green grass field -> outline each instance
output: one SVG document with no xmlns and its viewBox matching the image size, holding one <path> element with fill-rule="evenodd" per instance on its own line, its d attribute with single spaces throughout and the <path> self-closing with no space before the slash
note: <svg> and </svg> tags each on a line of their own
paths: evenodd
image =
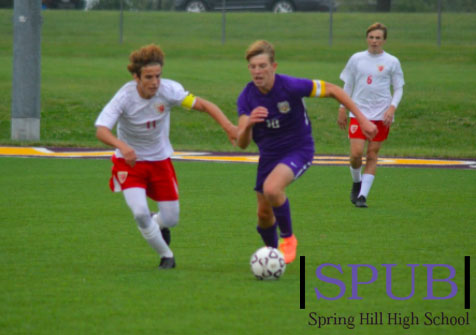
<svg viewBox="0 0 476 335">
<path fill-rule="evenodd" d="M 443 13 L 442 45 L 439 49 L 436 44 L 436 14 L 423 14 L 335 13 L 334 18 L 334 42 L 331 48 L 328 44 L 328 13 L 298 13 L 290 15 L 272 15 L 268 13 L 232 13 L 227 16 L 226 44 L 221 43 L 221 14 L 192 15 L 185 13 L 163 12 L 125 12 L 123 44 L 119 44 L 118 12 L 43 11 L 42 36 L 42 94 L 41 145 L 82 146 L 100 146 L 94 135 L 93 123 L 101 109 L 124 82 L 131 78 L 126 68 L 129 52 L 145 44 L 158 42 L 167 54 L 164 76 L 179 81 L 191 92 L 214 101 L 224 110 L 231 120 L 236 121 L 236 99 L 249 77 L 243 57 L 246 47 L 254 40 L 264 38 L 273 42 L 277 50 L 278 70 L 291 75 L 321 79 L 340 84 L 339 75 L 351 54 L 366 48 L 364 32 L 369 24 L 378 20 L 387 24 L 390 30 L 386 50 L 400 58 L 405 75 L 406 82 L 403 100 L 398 110 L 392 133 L 382 155 L 441 157 L 476 157 L 476 26 L 476 13 Z M 228 143 L 220 128 L 203 115 L 178 109 L 172 119 L 171 137 L 176 149 L 193 149 L 223 151 L 236 151 Z M 0 21 L 0 101 L 0 144 L 11 144 L 10 135 L 13 40 L 12 11 L 0 10 Z M 308 99 L 307 103 L 314 128 L 317 152 L 329 154 L 347 154 L 348 148 L 346 136 L 336 125 L 338 103 L 333 100 Z"/>
<path fill-rule="evenodd" d="M 191 162 L 175 162 L 181 193 L 181 221 L 173 231 L 172 245 L 178 264 L 178 269 L 159 273 L 156 269 L 159 260 L 142 238 L 121 195 L 110 192 L 107 186 L 110 162 L 105 160 L 35 159 L 0 158 L 1 211 L 0 250 L 0 334 L 251 334 L 465 334 L 474 334 L 476 321 L 471 309 L 469 326 L 424 326 L 424 313 L 463 315 L 463 273 L 464 256 L 476 255 L 474 170 L 381 168 L 370 197 L 368 210 L 355 209 L 348 200 L 349 177 L 347 168 L 314 166 L 289 189 L 295 232 L 299 240 L 298 255 L 306 255 L 306 310 L 299 310 L 299 261 L 289 265 L 284 276 L 277 282 L 261 282 L 254 279 L 248 265 L 250 255 L 262 244 L 255 230 L 255 197 L 252 189 L 256 165 Z M 457 295 L 454 299 L 435 301 L 423 300 L 426 294 L 426 272 L 422 265 L 416 269 L 415 297 L 405 302 L 388 299 L 385 292 L 385 275 L 380 264 L 399 264 L 394 270 L 393 293 L 405 297 L 411 293 L 410 274 L 406 264 L 451 264 L 456 270 Z M 325 273 L 350 285 L 350 269 L 346 264 L 373 264 L 379 271 L 379 279 L 373 285 L 361 285 L 358 292 L 364 300 L 348 300 L 350 292 L 338 301 L 317 301 L 314 291 L 315 286 L 331 297 L 339 294 L 336 286 L 318 281 L 314 273 L 317 266 L 327 262 L 343 265 L 344 275 L 332 270 Z M 357 320 L 360 313 L 385 312 L 418 315 L 420 324 L 406 330 L 401 326 L 368 326 L 356 324 L 354 331 L 342 326 L 329 326 L 320 329 L 308 325 L 310 312 L 331 316 L 354 316 Z M 446 296 L 450 293 L 449 283 L 435 283 L 435 295 Z M 359 274 L 359 281 L 370 281 L 370 272 L 363 269 Z M 435 278 L 447 278 L 447 271 L 435 271 Z M 473 285 L 476 274 L 474 265 L 471 271 Z M 476 297 L 472 289 L 471 299 L 474 306 Z"/>
</svg>

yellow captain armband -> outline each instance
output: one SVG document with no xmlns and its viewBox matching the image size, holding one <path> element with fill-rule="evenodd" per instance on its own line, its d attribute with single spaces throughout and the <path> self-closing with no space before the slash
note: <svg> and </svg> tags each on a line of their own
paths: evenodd
<svg viewBox="0 0 476 335">
<path fill-rule="evenodd" d="M 326 89 L 325 82 L 321 80 L 312 80 L 313 82 L 313 87 L 311 92 L 310 97 L 325 97 L 326 91 Z"/>
<path fill-rule="evenodd" d="M 192 109 L 194 105 L 196 98 L 193 94 L 188 94 L 184 99 L 181 104 L 183 108 Z"/>
</svg>

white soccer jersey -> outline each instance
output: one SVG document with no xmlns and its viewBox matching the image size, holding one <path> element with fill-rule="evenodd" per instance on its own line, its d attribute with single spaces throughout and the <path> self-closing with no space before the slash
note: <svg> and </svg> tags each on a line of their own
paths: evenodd
<svg viewBox="0 0 476 335">
<path fill-rule="evenodd" d="M 135 150 L 138 161 L 157 161 L 167 159 L 172 155 L 173 151 L 169 138 L 170 120 L 170 111 L 173 106 L 181 105 L 187 108 L 192 108 L 195 102 L 194 96 L 190 94 L 177 82 L 161 78 L 159 88 L 154 96 L 149 99 L 142 98 L 137 91 L 137 85 L 135 81 L 128 82 L 121 88 L 103 109 L 95 122 L 95 126 L 103 126 L 112 130 L 117 122 L 117 137 Z M 116 149 L 115 156 L 123 157 L 120 150 Z"/>
<path fill-rule="evenodd" d="M 403 72 L 399 60 L 395 57 L 385 52 L 376 55 L 372 54 L 367 51 L 362 51 L 352 55 L 341 74 L 339 78 L 352 87 L 352 93 L 351 97 L 363 114 L 370 120 L 382 120 L 385 112 L 390 106 L 392 100 L 392 96 L 390 86 L 394 89 L 402 88 L 404 84 Z M 350 112 L 351 117 L 355 116 Z"/>
</svg>

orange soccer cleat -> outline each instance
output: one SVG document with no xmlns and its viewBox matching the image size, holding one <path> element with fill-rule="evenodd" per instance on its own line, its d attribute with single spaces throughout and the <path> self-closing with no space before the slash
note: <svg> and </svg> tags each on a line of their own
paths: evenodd
<svg viewBox="0 0 476 335">
<path fill-rule="evenodd" d="M 283 253 L 284 257 L 285 263 L 288 264 L 294 261 L 296 257 L 297 241 L 297 240 L 294 234 L 289 237 L 281 239 L 279 245 L 279 250 Z"/>
</svg>

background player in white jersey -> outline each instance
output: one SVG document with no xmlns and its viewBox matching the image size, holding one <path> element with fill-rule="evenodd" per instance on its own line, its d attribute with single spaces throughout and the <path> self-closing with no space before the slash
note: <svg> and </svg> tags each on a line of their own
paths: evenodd
<svg viewBox="0 0 476 335">
<path fill-rule="evenodd" d="M 140 231 L 147 242 L 161 257 L 159 269 L 175 268 L 175 259 L 170 246 L 170 228 L 178 224 L 179 214 L 178 188 L 176 176 L 170 157 L 173 151 L 169 138 L 170 112 L 172 107 L 181 105 L 186 108 L 206 112 L 220 124 L 227 134 L 230 141 L 235 142 L 237 129 L 216 105 L 202 98 L 194 96 L 188 92 L 177 82 L 161 78 L 164 61 L 164 52 L 157 45 L 149 45 L 131 53 L 128 68 L 134 79 L 123 86 L 102 110 L 95 123 L 97 130 L 97 138 L 104 143 L 117 148 L 112 158 L 113 164 L 110 186 L 113 191 L 122 191 Z M 158 203 L 159 212 L 152 217 L 148 207 L 147 196 Z M 111 131 L 117 122 L 117 136 Z"/>
<path fill-rule="evenodd" d="M 387 27 L 380 23 L 376 23 L 367 28 L 367 38 L 368 50 L 353 54 L 339 77 L 344 81 L 344 91 L 349 94 L 366 117 L 378 126 L 378 135 L 367 143 L 366 162 L 363 174 L 361 172 L 362 158 L 367 140 L 361 131 L 359 123 L 351 112 L 349 113 L 350 119 L 349 129 L 350 149 L 350 167 L 353 183 L 350 198 L 352 203 L 361 208 L 367 207 L 366 201 L 374 179 L 376 171 L 379 151 L 383 142 L 387 138 L 391 124 L 394 120 L 394 115 L 403 94 L 404 79 L 399 60 L 395 57 L 387 53 L 383 49 L 387 36 Z M 346 129 L 347 121 L 346 109 L 342 104 L 339 110 L 338 124 L 342 129 Z M 393 97 L 390 88 L 391 85 L 393 89 Z"/>
</svg>

